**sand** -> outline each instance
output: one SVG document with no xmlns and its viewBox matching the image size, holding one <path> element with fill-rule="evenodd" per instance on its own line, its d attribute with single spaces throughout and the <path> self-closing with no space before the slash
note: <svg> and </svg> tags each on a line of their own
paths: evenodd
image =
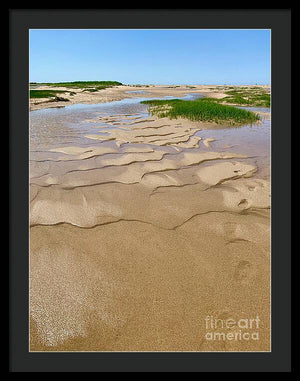
<svg viewBox="0 0 300 381">
<path fill-rule="evenodd" d="M 151 117 L 143 119 L 133 113 L 93 117 L 87 121 L 95 124 L 95 133 L 85 135 L 93 144 L 89 146 L 69 145 L 32 151 L 30 159 L 30 351 L 270 351 L 270 180 L 257 176 L 258 167 L 242 152 L 234 151 L 229 146 L 226 152 L 214 149 L 213 125 Z M 228 319 L 254 319 L 259 317 L 260 324 L 258 329 L 232 328 L 224 331 L 237 334 L 258 331 L 260 339 L 209 340 L 206 335 L 212 330 L 205 325 L 207 316 L 224 321 Z M 185 91 L 180 88 L 168 89 L 160 87 L 156 93 L 172 95 Z M 212 128 L 211 137 L 202 139 L 200 131 Z M 114 129 L 99 127 L 99 123 L 110 124 Z"/>
<path fill-rule="evenodd" d="M 202 94 L 208 97 L 217 98 L 222 98 L 227 96 L 227 94 L 223 92 L 223 86 L 201 85 L 196 85 L 192 88 L 188 86 L 182 85 L 177 87 L 173 87 L 165 85 L 153 85 L 149 87 L 144 86 L 138 87 L 127 85 L 120 86 L 116 86 L 96 92 L 86 92 L 81 89 L 77 89 L 61 87 L 41 86 L 34 87 L 37 90 L 58 90 L 67 91 L 58 95 L 68 100 L 67 102 L 49 102 L 49 98 L 30 99 L 30 110 L 36 110 L 44 108 L 60 107 L 64 107 L 68 105 L 79 103 L 88 104 L 92 104 L 116 101 L 128 98 L 137 98 L 141 97 L 145 98 L 162 97 L 171 95 L 175 97 L 182 97 L 188 94 Z M 75 93 L 75 95 L 70 95 L 70 92 Z M 258 86 L 261 87 L 268 87 L 266 86 Z"/>
<path fill-rule="evenodd" d="M 127 86 L 123 85 L 121 86 L 116 86 L 102 90 L 98 92 L 86 92 L 81 89 L 71 89 L 63 87 L 39 86 L 34 88 L 37 90 L 61 90 L 67 92 L 58 94 L 69 101 L 67 102 L 49 102 L 49 99 L 45 98 L 34 99 L 30 99 L 30 110 L 35 110 L 43 108 L 62 107 L 72 104 L 81 103 L 90 104 L 108 102 L 121 100 L 126 98 L 151 97 L 162 97 L 171 93 L 175 96 L 181 97 L 188 93 L 194 93 L 207 91 L 207 86 L 198 86 L 194 89 L 191 89 L 185 86 L 170 89 L 168 86 L 161 86 L 141 87 Z M 70 95 L 70 91 L 76 94 L 74 95 Z M 134 91 L 142 91 L 140 92 L 136 92 Z"/>
</svg>

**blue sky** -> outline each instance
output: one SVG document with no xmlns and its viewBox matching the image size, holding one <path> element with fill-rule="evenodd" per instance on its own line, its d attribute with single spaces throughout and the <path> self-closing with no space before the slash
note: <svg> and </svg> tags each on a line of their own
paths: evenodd
<svg viewBox="0 0 300 381">
<path fill-rule="evenodd" d="M 127 84 L 270 84 L 270 30 L 264 30 L 116 30 L 65 30 L 30 30 L 30 82 L 53 82 L 83 80 L 115 80 Z"/>
</svg>

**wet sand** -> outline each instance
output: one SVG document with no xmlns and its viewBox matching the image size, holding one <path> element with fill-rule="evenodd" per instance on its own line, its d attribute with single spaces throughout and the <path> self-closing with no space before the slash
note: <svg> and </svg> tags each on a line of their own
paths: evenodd
<svg viewBox="0 0 300 381">
<path fill-rule="evenodd" d="M 146 105 L 125 102 L 96 106 L 74 106 L 59 110 L 42 110 L 31 112 L 30 196 L 30 351 L 270 351 L 270 237 L 269 110 L 260 110 L 265 120 L 259 125 L 236 128 L 164 118 L 160 119 L 146 114 Z M 260 339 L 243 339 L 209 340 L 206 335 L 212 329 L 206 326 L 207 315 L 217 319 L 221 325 L 227 319 L 260 319 L 259 327 L 248 329 L 244 327 L 226 328 L 224 332 L 239 333 L 258 331 Z M 166 90 L 168 95 L 179 96 L 176 88 Z M 188 92 L 182 90 L 182 97 Z"/>
</svg>

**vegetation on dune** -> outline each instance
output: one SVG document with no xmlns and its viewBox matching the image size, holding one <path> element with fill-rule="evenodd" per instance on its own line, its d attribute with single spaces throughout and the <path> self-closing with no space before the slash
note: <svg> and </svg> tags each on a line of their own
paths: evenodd
<svg viewBox="0 0 300 381">
<path fill-rule="evenodd" d="M 270 107 L 270 94 L 263 89 L 258 87 L 250 87 L 248 88 L 242 87 L 232 90 L 226 91 L 227 97 L 220 99 L 220 101 L 228 103 L 242 105 L 247 106 L 266 107 Z"/>
<path fill-rule="evenodd" d="M 30 82 L 30 98 L 54 98 L 54 101 L 63 101 L 61 100 L 67 101 L 68 99 L 58 97 L 57 94 L 61 93 L 65 93 L 71 96 L 76 95 L 76 92 L 69 91 L 72 89 L 80 89 L 83 91 L 94 92 L 118 85 L 122 85 L 122 82 L 112 81 L 76 81 L 72 82 L 66 82 L 48 83 L 44 83 Z M 62 90 L 55 90 L 51 89 L 47 90 L 35 90 L 38 86 L 61 87 L 65 87 L 69 89 L 68 91 Z"/>
<path fill-rule="evenodd" d="M 101 87 L 101 88 L 113 86 L 122 85 L 122 83 L 117 81 L 74 81 L 72 82 L 66 82 L 46 83 L 41 83 L 31 82 L 30 84 L 38 85 L 43 86 L 59 87 L 76 88 L 80 89 L 92 87 L 92 88 Z"/>
<path fill-rule="evenodd" d="M 60 93 L 65 93 L 65 91 L 59 90 L 30 90 L 30 98 L 48 98 L 57 97 L 57 94 Z"/>
<path fill-rule="evenodd" d="M 42 83 L 30 82 L 30 87 L 32 92 L 37 86 L 61 87 L 65 87 L 69 89 L 79 89 L 83 91 L 91 92 L 95 92 L 108 88 L 115 86 L 122 85 L 122 83 L 117 81 L 76 81 L 72 82 L 68 82 L 46 83 Z M 33 97 L 40 97 L 34 95 L 38 95 L 38 93 L 32 93 Z M 75 95 L 77 93 L 72 92 L 68 93 L 71 95 Z M 58 92 L 60 91 L 56 90 L 52 92 Z M 53 95 L 48 95 L 49 97 Z M 65 92 L 63 91 L 59 90 L 61 91 L 60 92 Z"/>
<path fill-rule="evenodd" d="M 134 87 L 149 87 L 154 85 L 150 85 L 138 84 L 129 84 L 125 86 Z"/>
<path fill-rule="evenodd" d="M 189 101 L 177 99 L 167 100 L 148 100 L 140 102 L 142 103 L 150 105 L 149 111 L 153 114 L 159 117 L 167 117 L 171 119 L 180 117 L 189 119 L 195 121 L 199 121 L 212 122 L 222 124 L 224 123 L 234 125 L 239 125 L 247 123 L 255 123 L 260 119 L 258 115 L 252 112 L 227 105 L 219 104 L 217 99 L 212 98 L 201 98 Z"/>
<path fill-rule="evenodd" d="M 231 104 L 243 106 L 266 107 L 270 107 L 270 94 L 268 89 L 261 86 L 217 86 L 214 88 L 207 88 L 215 92 L 221 91 L 225 93 L 227 97 L 220 98 L 214 101 L 216 102 Z"/>
</svg>

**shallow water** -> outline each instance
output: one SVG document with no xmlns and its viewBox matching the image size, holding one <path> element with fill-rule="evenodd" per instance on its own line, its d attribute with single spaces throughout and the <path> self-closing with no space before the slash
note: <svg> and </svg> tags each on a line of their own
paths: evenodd
<svg viewBox="0 0 300 381">
<path fill-rule="evenodd" d="M 76 104 L 60 108 L 52 108 L 36 110 L 30 112 L 30 146 L 31 150 L 35 150 L 48 147 L 48 148 L 66 145 L 91 145 L 91 140 L 84 138 L 84 135 L 95 133 L 95 126 L 106 127 L 110 126 L 97 121 L 97 124 L 84 122 L 88 119 L 93 119 L 98 117 L 100 112 L 103 115 L 129 114 L 137 114 L 142 117 L 148 117 L 148 106 L 140 103 L 142 100 L 158 99 L 156 98 L 130 98 L 119 101 L 96 104 Z M 179 99 L 195 99 L 203 96 L 200 94 L 189 94 Z M 167 99 L 173 99 L 176 97 L 164 97 Z"/>
<path fill-rule="evenodd" d="M 132 90 L 130 91 L 125 91 L 125 93 L 130 93 L 135 94 L 138 93 L 136 94 L 143 93 L 147 93 L 147 91 L 141 90 Z"/>
<path fill-rule="evenodd" d="M 261 175 L 263 177 L 269 177 L 270 165 L 270 154 L 271 132 L 271 120 L 261 115 L 261 123 L 255 124 L 249 124 L 238 127 L 223 128 L 211 130 L 204 130 L 198 131 L 195 135 L 200 136 L 204 139 L 211 137 L 216 139 L 211 145 L 215 151 L 227 151 L 240 152 L 248 155 L 251 159 L 250 161 L 254 163 L 258 168 L 257 174 Z M 270 113 L 270 108 L 257 108 L 245 107 L 245 109 L 255 112 L 261 112 Z M 204 147 L 203 149 L 210 150 Z"/>
<path fill-rule="evenodd" d="M 97 117 L 102 116 L 129 115 L 144 118 L 148 117 L 148 105 L 139 103 L 142 101 L 156 98 L 129 98 L 119 101 L 96 104 L 76 104 L 60 108 L 55 108 L 43 109 L 30 112 L 30 150 L 35 151 L 44 150 L 66 145 L 87 146 L 92 146 L 101 144 L 103 146 L 115 146 L 114 142 L 101 142 L 85 138 L 85 135 L 90 134 L 101 133 L 101 129 L 118 129 L 118 125 L 113 125 L 101 122 L 96 120 Z M 202 140 L 212 137 L 216 139 L 212 144 L 210 148 L 205 147 L 202 143 L 199 149 L 202 151 L 232 151 L 246 154 L 250 156 L 252 161 L 258 166 L 258 173 L 265 177 L 269 177 L 270 159 L 270 147 L 271 125 L 270 119 L 262 115 L 261 123 L 236 127 L 222 127 L 198 131 L 195 135 L 200 136 Z M 267 108 L 240 107 L 255 112 L 269 113 L 271 109 Z M 181 98 L 187 100 L 195 99 L 203 96 L 202 94 L 190 93 Z M 167 95 L 166 99 L 174 99 L 175 97 Z M 124 122 L 124 119 L 120 116 L 120 123 Z"/>
</svg>

